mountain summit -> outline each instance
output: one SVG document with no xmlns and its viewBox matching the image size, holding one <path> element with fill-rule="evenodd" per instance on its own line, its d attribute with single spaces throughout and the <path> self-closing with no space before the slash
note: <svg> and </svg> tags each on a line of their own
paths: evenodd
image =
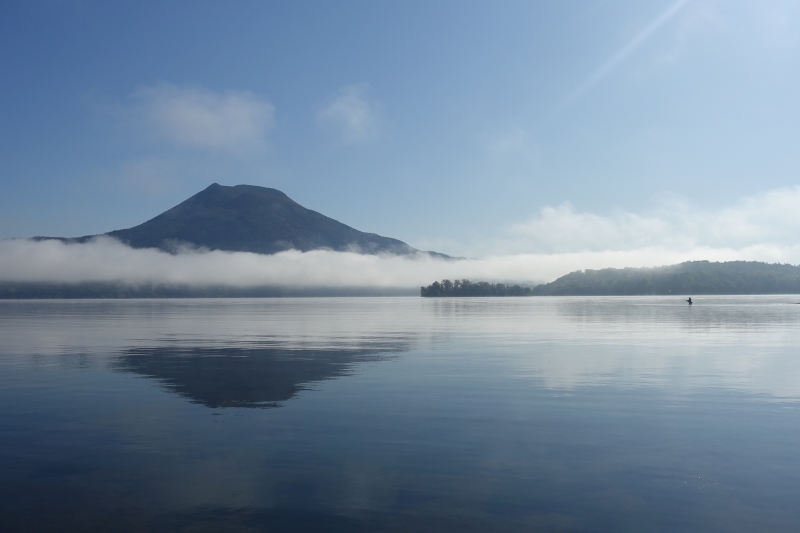
<svg viewBox="0 0 800 533">
<path fill-rule="evenodd" d="M 325 249 L 373 254 L 383 253 L 400 254 L 414 254 L 420 251 L 399 240 L 362 232 L 300 205 L 276 189 L 248 185 L 224 186 L 215 183 L 169 210 L 142 224 L 128 229 L 112 231 L 107 234 L 134 248 L 160 248 L 168 251 L 183 243 L 216 250 L 237 251 L 271 254 L 292 249 L 303 251 Z M 84 241 L 91 237 L 78 239 Z"/>
</svg>

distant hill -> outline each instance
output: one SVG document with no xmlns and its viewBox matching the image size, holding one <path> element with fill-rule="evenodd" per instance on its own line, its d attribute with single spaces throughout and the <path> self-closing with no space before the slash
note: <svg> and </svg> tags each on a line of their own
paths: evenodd
<svg viewBox="0 0 800 533">
<path fill-rule="evenodd" d="M 537 286 L 532 291 L 533 295 L 598 296 L 605 295 L 686 295 L 705 294 L 709 295 L 766 294 L 800 294 L 800 266 L 739 261 L 725 262 L 693 261 L 670 266 L 647 268 L 636 268 L 589 270 L 572 272 L 550 283 Z"/>
<path fill-rule="evenodd" d="M 214 183 L 209 187 L 169 210 L 142 224 L 128 229 L 112 231 L 107 234 L 135 248 L 158 248 L 173 252 L 182 242 L 214 250 L 239 251 L 270 254 L 292 249 L 303 251 L 325 249 L 373 254 L 385 253 L 405 255 L 423 253 L 400 240 L 362 232 L 300 205 L 280 191 L 275 189 L 248 185 L 224 186 Z M 84 242 L 95 236 L 86 236 L 74 239 L 60 239 L 66 242 Z M 431 252 L 434 256 L 449 257 Z M 48 237 L 36 237 L 40 240 Z"/>
<path fill-rule="evenodd" d="M 551 283 L 539 285 L 533 288 L 516 285 L 493 284 L 466 280 L 443 280 L 420 288 L 420 296 L 427 297 L 524 296 L 624 296 L 647 295 L 713 295 L 780 294 L 800 294 L 800 266 L 739 261 L 725 262 L 694 261 L 668 266 L 645 268 L 631 268 L 576 271 L 561 277 Z"/>
</svg>

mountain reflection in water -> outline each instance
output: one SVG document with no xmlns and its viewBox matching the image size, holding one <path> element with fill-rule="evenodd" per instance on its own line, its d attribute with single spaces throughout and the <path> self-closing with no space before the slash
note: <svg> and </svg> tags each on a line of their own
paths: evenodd
<svg viewBox="0 0 800 533">
<path fill-rule="evenodd" d="M 356 363 L 381 360 L 389 353 L 409 350 L 408 343 L 375 343 L 361 348 L 334 349 L 291 349 L 271 347 L 227 347 L 217 348 L 164 346 L 128 349 L 112 366 L 117 370 L 136 374 L 157 380 L 165 389 L 193 402 L 210 408 L 243 407 L 257 408 L 278 407 L 301 391 L 311 388 L 313 383 L 351 374 Z"/>
<path fill-rule="evenodd" d="M 798 456 L 800 401 L 800 309 L 798 296 L 696 297 L 691 308 L 679 297 L 421 299 L 401 298 L 0 302 L 0 531 L 249 532 L 381 531 L 385 532 L 672 531 L 702 532 L 761 531 L 794 533 L 800 524 L 800 460 Z"/>
</svg>

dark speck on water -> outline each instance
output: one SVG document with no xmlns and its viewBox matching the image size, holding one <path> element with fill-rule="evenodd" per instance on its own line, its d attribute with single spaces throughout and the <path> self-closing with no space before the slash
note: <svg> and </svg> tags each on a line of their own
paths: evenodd
<svg viewBox="0 0 800 533">
<path fill-rule="evenodd" d="M 800 472 L 798 408 L 800 404 L 800 314 L 793 296 L 705 297 L 690 314 L 676 297 L 411 298 L 79 301 L 0 301 L 0 531 L 295 532 L 585 531 L 792 532 L 800 530 Z"/>
</svg>

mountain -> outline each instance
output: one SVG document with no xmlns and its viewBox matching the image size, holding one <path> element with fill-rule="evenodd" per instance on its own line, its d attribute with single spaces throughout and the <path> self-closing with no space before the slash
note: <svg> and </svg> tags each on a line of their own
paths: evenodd
<svg viewBox="0 0 800 533">
<path fill-rule="evenodd" d="M 271 254 L 292 249 L 303 251 L 325 249 L 373 254 L 385 253 L 405 255 L 423 253 L 399 240 L 362 232 L 300 205 L 280 191 L 275 189 L 248 185 L 224 186 L 214 183 L 209 187 L 169 210 L 142 224 L 131 228 L 113 231 L 106 234 L 136 248 L 158 248 L 172 252 L 183 243 L 215 250 L 238 251 Z M 94 236 L 87 236 L 63 241 L 84 242 Z"/>
<path fill-rule="evenodd" d="M 550 283 L 537 286 L 532 291 L 532 295 L 580 296 L 635 295 L 758 294 L 800 294 L 800 267 L 787 264 L 769 264 L 761 262 L 732 261 L 726 262 L 692 261 L 669 266 L 646 268 L 636 268 L 589 270 L 572 272 Z"/>
</svg>

